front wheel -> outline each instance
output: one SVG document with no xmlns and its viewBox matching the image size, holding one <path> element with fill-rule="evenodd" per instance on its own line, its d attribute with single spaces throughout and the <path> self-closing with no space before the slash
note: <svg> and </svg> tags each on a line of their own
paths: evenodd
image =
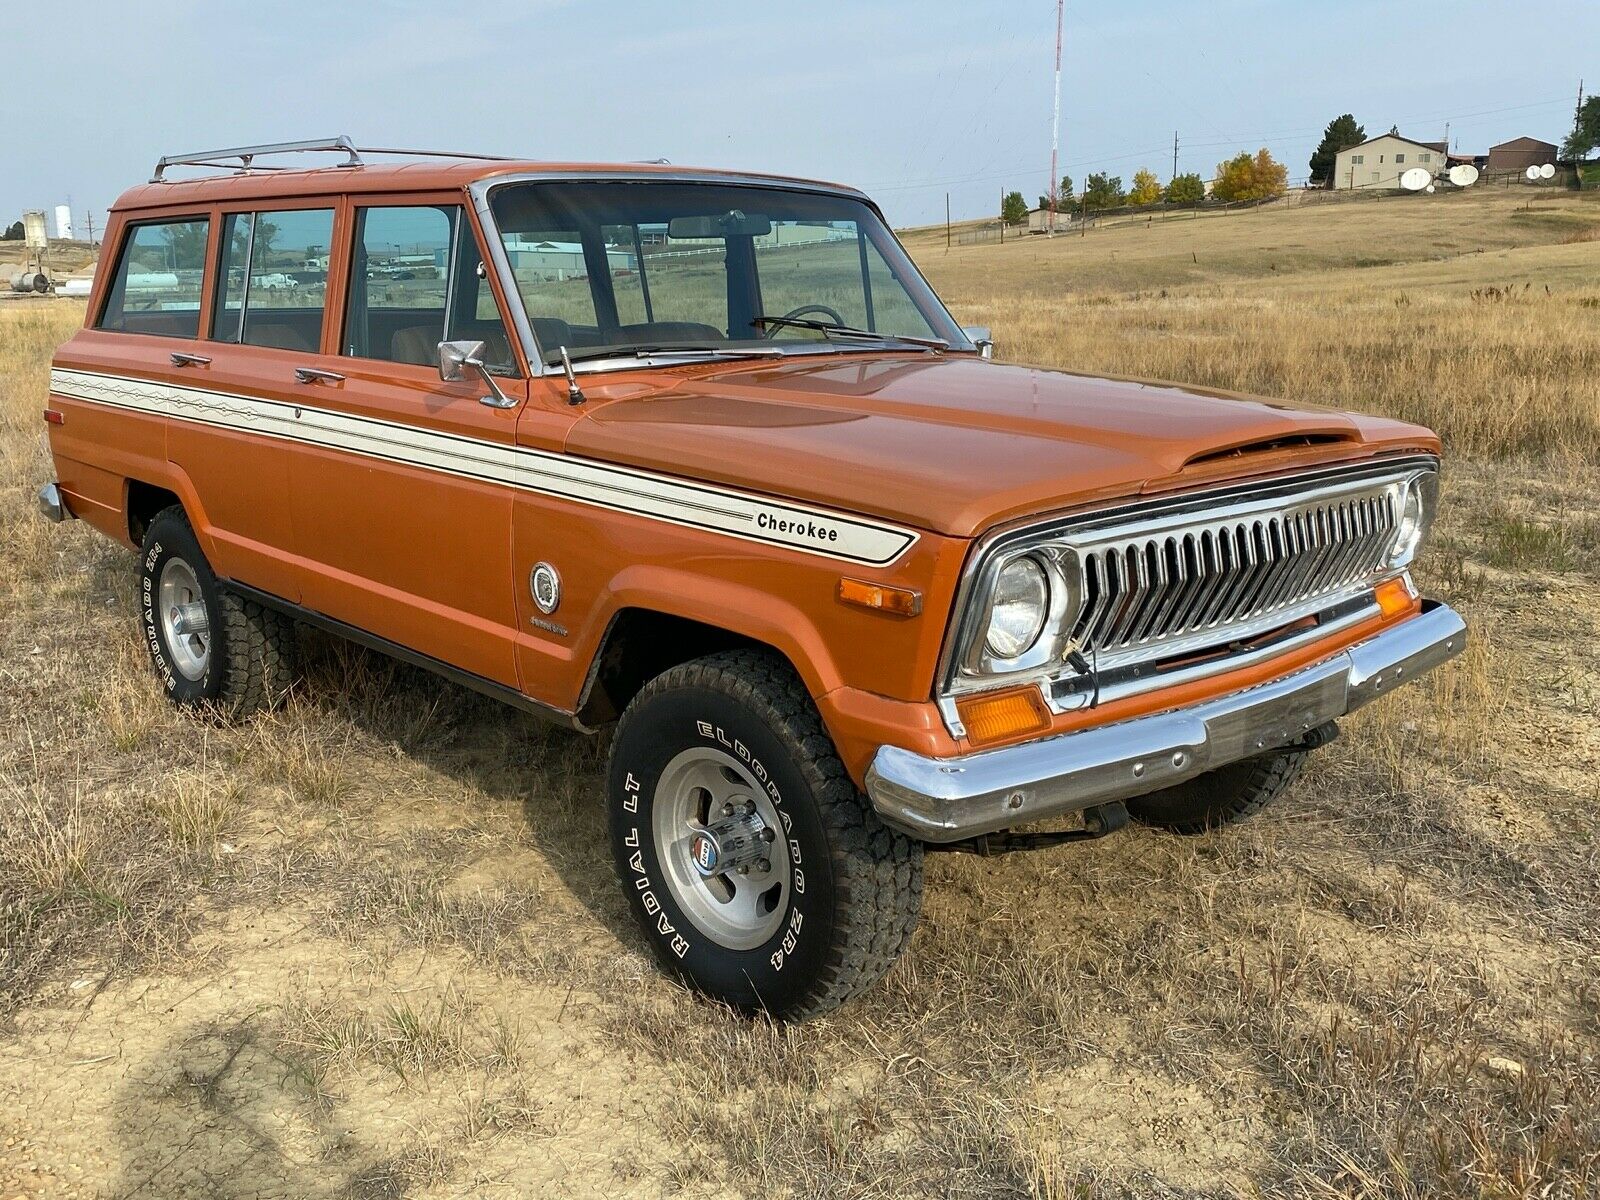
<svg viewBox="0 0 1600 1200">
<path fill-rule="evenodd" d="M 785 661 L 768 654 L 738 650 L 684 664 L 656 678 L 627 706 L 614 739 L 608 782 L 609 829 L 615 862 L 630 907 L 660 961 L 694 988 L 742 1009 L 799 1019 L 826 1012 L 881 978 L 910 939 L 919 914 L 922 886 L 922 846 L 885 826 L 850 779 L 800 681 Z"/>
</svg>

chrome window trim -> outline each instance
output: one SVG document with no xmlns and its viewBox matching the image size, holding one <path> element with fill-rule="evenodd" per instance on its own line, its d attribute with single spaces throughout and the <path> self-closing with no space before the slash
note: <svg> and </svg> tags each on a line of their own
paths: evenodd
<svg viewBox="0 0 1600 1200">
<path fill-rule="evenodd" d="M 954 698 L 990 686 L 1037 683 L 1047 699 L 1051 698 L 1050 682 L 1031 674 L 1011 681 L 1002 676 L 978 686 L 960 687 L 961 649 L 970 643 L 986 605 L 979 603 L 980 587 L 994 561 L 1007 553 L 1100 528 L 1133 529 L 1181 520 L 1186 515 L 1204 512 L 1208 519 L 1222 519 L 1235 510 L 1243 514 L 1270 508 L 1274 501 L 1293 495 L 1303 501 L 1389 476 L 1438 470 L 1439 460 L 1431 454 L 1401 453 L 1353 464 L 1343 463 L 1244 482 L 1236 481 L 1178 494 L 1110 504 L 1083 511 L 1024 519 L 993 529 L 973 543 L 959 581 L 937 669 L 935 698 L 951 734 L 965 735 L 954 706 Z M 1355 592 L 1321 598 L 1324 613 L 1371 591 L 1370 581 Z M 1232 668 L 1238 659 L 1227 657 L 1197 666 L 1194 678 Z M 1125 694 L 1166 685 L 1175 677 L 1166 673 L 1132 686 Z M 1322 624 L 1314 631 L 1319 637 L 1334 632 Z M 1275 642 L 1271 654 L 1290 648 Z M 1392 574 L 1403 575 L 1405 569 L 1397 567 Z"/>
<path fill-rule="evenodd" d="M 531 327 L 490 203 L 492 193 L 502 187 L 530 183 L 572 183 L 642 182 L 707 184 L 836 196 L 862 202 L 876 215 L 918 274 L 933 302 L 956 329 L 962 329 L 899 240 L 878 206 L 866 193 L 846 185 L 711 171 L 631 171 L 624 169 L 604 169 L 596 171 L 549 170 L 519 171 L 479 178 L 466 185 L 466 190 L 485 237 L 495 269 L 506 293 L 514 327 L 525 352 L 531 378 L 563 373 L 562 368 L 547 366 Z M 953 343 L 946 352 L 977 352 L 977 346 Z M 642 360 L 616 369 L 647 369 L 651 364 Z M 867 353 L 880 348 L 865 344 L 856 349 Z"/>
</svg>

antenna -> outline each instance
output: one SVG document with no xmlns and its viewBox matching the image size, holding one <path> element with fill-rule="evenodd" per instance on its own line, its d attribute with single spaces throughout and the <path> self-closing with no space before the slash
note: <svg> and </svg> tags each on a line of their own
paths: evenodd
<svg viewBox="0 0 1600 1200">
<path fill-rule="evenodd" d="M 1479 172 L 1475 165 L 1463 163 L 1451 167 L 1448 176 L 1450 182 L 1454 185 L 1462 188 L 1469 187 L 1479 179 Z"/>
<path fill-rule="evenodd" d="M 1057 0 L 1057 19 L 1054 74 L 1054 107 L 1052 131 L 1052 144 L 1049 191 L 1050 209 L 1047 219 L 1047 235 L 1052 237 L 1055 230 L 1055 220 L 1059 199 L 1058 153 L 1059 149 L 1061 54 L 1064 0 Z"/>
<path fill-rule="evenodd" d="M 1407 191 L 1417 192 L 1432 188 L 1432 175 L 1427 169 L 1420 167 L 1413 167 L 1404 172 L 1400 178 L 1400 186 Z"/>
</svg>

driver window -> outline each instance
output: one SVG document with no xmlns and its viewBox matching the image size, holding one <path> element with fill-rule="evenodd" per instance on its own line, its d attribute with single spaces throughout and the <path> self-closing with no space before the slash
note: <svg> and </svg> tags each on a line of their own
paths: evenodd
<svg viewBox="0 0 1600 1200">
<path fill-rule="evenodd" d="M 357 210 L 352 264 L 342 345 L 344 355 L 421 366 L 435 367 L 441 340 L 484 341 L 486 365 L 502 373 L 514 370 L 510 344 L 487 282 L 479 277 L 477 248 L 460 206 L 375 206 Z"/>
</svg>

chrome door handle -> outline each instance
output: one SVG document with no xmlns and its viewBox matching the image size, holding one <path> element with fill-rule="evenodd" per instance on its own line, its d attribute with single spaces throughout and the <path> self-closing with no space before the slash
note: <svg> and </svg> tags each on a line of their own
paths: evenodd
<svg viewBox="0 0 1600 1200">
<path fill-rule="evenodd" d="M 193 366 L 209 366 L 213 360 L 209 357 L 197 354 L 182 352 L 172 352 L 169 357 L 172 366 L 176 367 Z"/>
<path fill-rule="evenodd" d="M 345 379 L 344 375 L 333 371 L 309 367 L 297 367 L 294 371 L 296 381 L 301 384 L 311 384 L 319 381 L 333 383 L 342 383 Z"/>
</svg>

